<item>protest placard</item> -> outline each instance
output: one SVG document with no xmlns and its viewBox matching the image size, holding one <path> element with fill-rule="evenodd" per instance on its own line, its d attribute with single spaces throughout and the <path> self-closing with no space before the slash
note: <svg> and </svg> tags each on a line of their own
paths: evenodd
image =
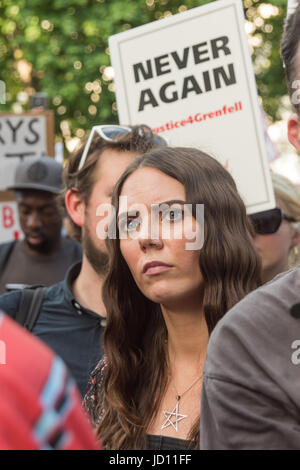
<svg viewBox="0 0 300 470">
<path fill-rule="evenodd" d="M 0 194 L 0 243 L 22 238 L 23 236 L 19 223 L 17 203 L 14 199 L 14 193 L 9 191 L 1 191 Z"/>
<path fill-rule="evenodd" d="M 33 112 L 18 114 L 0 114 L 0 190 L 5 190 L 8 186 L 12 185 L 16 167 L 22 158 L 46 155 L 54 156 L 54 119 L 52 111 L 47 111 L 37 112 Z"/>
<path fill-rule="evenodd" d="M 274 197 L 268 165 L 255 81 L 245 28 L 242 4 L 240 0 L 220 0 L 113 36 L 109 40 L 110 53 L 115 75 L 115 84 L 119 119 L 122 124 L 147 124 L 156 132 L 161 133 L 168 138 L 172 146 L 188 146 L 200 148 L 218 159 L 231 173 L 245 202 L 249 214 L 275 207 Z"/>
</svg>

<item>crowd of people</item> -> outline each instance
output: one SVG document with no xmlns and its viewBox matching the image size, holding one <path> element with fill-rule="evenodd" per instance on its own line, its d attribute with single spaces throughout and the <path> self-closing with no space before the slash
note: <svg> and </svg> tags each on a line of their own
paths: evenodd
<svg viewBox="0 0 300 470">
<path fill-rule="evenodd" d="M 170 147 L 165 139 L 143 124 L 134 126 L 100 125 L 93 128 L 91 135 L 69 158 L 64 169 L 50 157 L 27 158 L 19 164 L 11 190 L 15 191 L 23 236 L 21 240 L 0 245 L 0 338 L 0 449 L 182 450 L 195 449 L 300 449 L 299 389 L 300 339 L 300 302 L 298 292 L 300 281 L 300 190 L 283 176 L 271 174 L 277 207 L 249 216 L 231 175 L 217 160 L 200 149 L 185 147 Z M 293 83 L 300 78 L 298 56 L 300 49 L 300 9 L 299 5 L 286 24 L 282 42 L 282 54 L 290 97 L 294 92 Z M 300 151 L 300 106 L 295 104 L 296 113 L 288 122 L 289 141 Z"/>
</svg>

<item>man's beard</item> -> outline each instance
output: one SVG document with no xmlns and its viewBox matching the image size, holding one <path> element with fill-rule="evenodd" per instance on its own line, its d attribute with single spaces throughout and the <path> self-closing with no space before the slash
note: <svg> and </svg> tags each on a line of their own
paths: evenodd
<svg viewBox="0 0 300 470">
<path fill-rule="evenodd" d="M 90 235 L 88 227 L 86 226 L 83 232 L 82 245 L 83 251 L 91 265 L 96 272 L 98 274 L 102 276 L 106 274 L 108 270 L 108 257 L 107 253 L 101 250 L 95 245 Z"/>
</svg>

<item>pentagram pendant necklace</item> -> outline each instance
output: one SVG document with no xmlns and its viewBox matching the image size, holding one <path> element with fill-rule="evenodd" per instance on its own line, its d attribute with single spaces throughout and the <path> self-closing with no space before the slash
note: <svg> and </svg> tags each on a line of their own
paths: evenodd
<svg viewBox="0 0 300 470">
<path fill-rule="evenodd" d="M 161 430 L 170 426 L 174 428 L 177 433 L 178 429 L 178 423 L 189 415 L 184 415 L 179 413 L 179 407 L 180 401 L 183 395 L 187 393 L 201 378 L 203 376 L 201 375 L 193 382 L 180 396 L 178 393 L 173 383 L 172 383 L 174 390 L 176 394 L 176 404 L 172 411 L 168 412 L 163 410 L 162 412 L 164 416 L 166 419 L 163 423 L 161 427 Z"/>
</svg>

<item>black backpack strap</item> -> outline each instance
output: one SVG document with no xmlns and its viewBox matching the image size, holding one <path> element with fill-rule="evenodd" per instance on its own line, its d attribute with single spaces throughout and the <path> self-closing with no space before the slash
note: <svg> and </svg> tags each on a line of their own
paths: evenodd
<svg viewBox="0 0 300 470">
<path fill-rule="evenodd" d="M 21 291 L 21 296 L 20 300 L 19 307 L 15 320 L 26 329 L 31 332 L 38 317 L 44 296 L 46 288 L 44 287 L 38 287 L 33 289 L 31 288 L 26 288 Z"/>
<path fill-rule="evenodd" d="M 1 246 L 0 247 L 0 275 L 2 275 L 2 273 L 15 246 L 17 242 L 15 239 L 14 241 L 6 243 L 5 243 Z"/>
<path fill-rule="evenodd" d="M 25 289 L 20 290 L 20 299 L 18 311 L 15 318 L 15 321 L 21 325 L 24 326 L 31 304 L 33 298 L 33 294 L 34 294 L 33 290 L 25 288 Z"/>
</svg>

